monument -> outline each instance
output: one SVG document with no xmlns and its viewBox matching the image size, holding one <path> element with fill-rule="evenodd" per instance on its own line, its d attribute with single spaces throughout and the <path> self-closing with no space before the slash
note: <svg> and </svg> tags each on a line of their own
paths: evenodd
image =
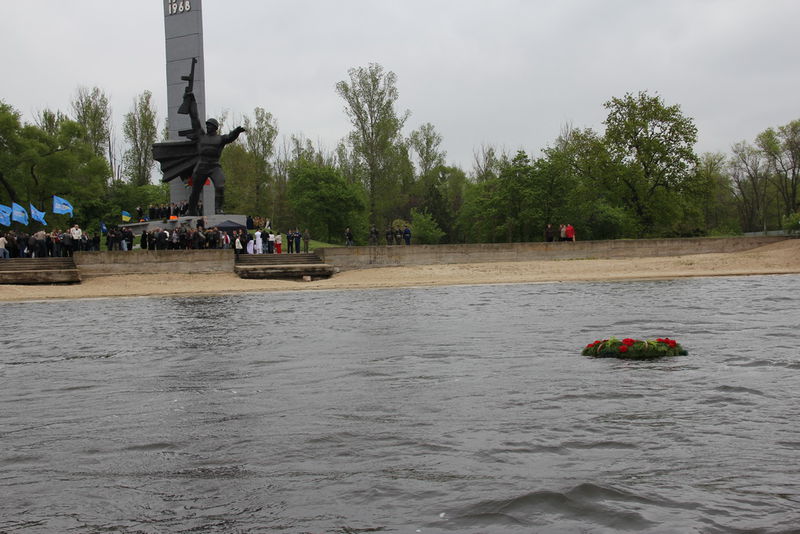
<svg viewBox="0 0 800 534">
<path fill-rule="evenodd" d="M 190 215 L 212 216 L 220 211 L 224 197 L 224 176 L 219 165 L 219 157 L 225 144 L 234 140 L 242 130 L 238 129 L 226 136 L 215 135 L 219 125 L 212 118 L 205 122 L 205 76 L 203 47 L 202 0 L 164 0 L 166 67 L 168 110 L 168 140 L 163 143 L 156 143 L 153 148 L 154 157 L 161 165 L 164 181 L 170 183 L 170 202 L 177 204 L 188 201 Z M 202 214 L 197 210 L 202 199 Z"/>
<path fill-rule="evenodd" d="M 202 0 L 164 0 L 164 15 L 168 120 L 168 141 L 177 141 L 181 138 L 179 132 L 190 127 L 189 116 L 179 114 L 178 110 L 182 104 L 186 84 L 182 78 L 188 72 L 187 66 L 195 57 L 193 92 L 197 101 L 198 115 L 202 121 L 205 117 L 205 76 L 203 43 Z M 177 204 L 188 200 L 190 193 L 186 178 L 170 181 L 170 201 Z M 213 207 L 214 188 L 211 184 L 203 189 L 203 206 Z"/>
<path fill-rule="evenodd" d="M 194 93 L 194 79 L 197 60 L 192 57 L 190 73 L 180 78 L 187 83 L 180 106 L 175 114 L 189 116 L 191 128 L 177 132 L 181 137 L 186 137 L 188 141 L 171 141 L 153 144 L 153 156 L 160 164 L 164 176 L 163 180 L 169 182 L 177 179 L 191 183 L 191 193 L 188 200 L 188 215 L 193 216 L 201 215 L 198 209 L 201 191 L 209 180 L 216 190 L 211 202 L 214 209 L 210 214 L 204 200 L 202 215 L 212 215 L 217 213 L 223 202 L 225 176 L 220 165 L 220 157 L 225 146 L 235 141 L 245 128 L 236 127 L 231 133 L 224 135 L 218 134 L 219 124 L 214 118 L 207 119 L 204 130 L 201 122 L 196 97 Z"/>
</svg>

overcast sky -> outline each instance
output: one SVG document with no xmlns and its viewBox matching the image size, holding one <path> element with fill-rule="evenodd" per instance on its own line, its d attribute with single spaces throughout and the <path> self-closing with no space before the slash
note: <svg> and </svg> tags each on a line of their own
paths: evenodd
<svg viewBox="0 0 800 534">
<path fill-rule="evenodd" d="M 330 150 L 351 130 L 334 84 L 348 78 L 347 69 L 377 63 L 397 74 L 398 111 L 410 110 L 405 134 L 430 121 L 443 136 L 448 162 L 471 171 L 474 151 L 487 144 L 512 152 L 522 148 L 534 155 L 554 141 L 564 124 L 603 131 L 604 101 L 643 90 L 661 95 L 668 105 L 678 104 L 699 128 L 698 152 L 728 151 L 733 143 L 752 140 L 762 130 L 800 118 L 800 1 L 794 0 L 335 0 L 203 0 L 203 11 L 207 112 L 212 117 L 226 110 L 233 120 L 262 106 L 276 117 L 282 137 L 299 133 Z M 0 0 L 0 48 L 2 52 L 0 98 L 21 112 L 28 122 L 44 108 L 68 111 L 78 86 L 100 87 L 110 98 L 118 128 L 137 94 L 150 90 L 161 121 L 166 115 L 164 20 L 161 0 Z"/>
</svg>

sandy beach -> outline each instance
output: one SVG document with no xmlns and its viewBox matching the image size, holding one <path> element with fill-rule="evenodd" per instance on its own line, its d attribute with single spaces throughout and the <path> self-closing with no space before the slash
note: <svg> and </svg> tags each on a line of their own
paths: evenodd
<svg viewBox="0 0 800 534">
<path fill-rule="evenodd" d="M 247 280 L 230 273 L 190 275 L 184 274 L 126 275 L 85 278 L 82 283 L 70 285 L 0 285 L 0 301 L 18 301 L 170 295 L 192 295 L 276 291 L 363 289 L 456 285 L 664 279 L 687 277 L 800 274 L 800 240 L 792 239 L 743 252 L 689 255 L 672 257 L 652 257 L 620 259 L 560 260 L 385 267 L 341 272 L 328 279 L 307 282 L 286 280 Z"/>
</svg>

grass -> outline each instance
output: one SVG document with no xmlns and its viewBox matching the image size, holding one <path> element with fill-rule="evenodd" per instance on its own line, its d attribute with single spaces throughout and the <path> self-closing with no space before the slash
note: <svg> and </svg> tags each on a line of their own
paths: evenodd
<svg viewBox="0 0 800 534">
<path fill-rule="evenodd" d="M 309 243 L 309 250 L 313 251 L 314 250 L 319 248 L 336 247 L 340 247 L 344 245 L 339 244 L 335 244 L 319 241 L 314 240 L 312 239 Z"/>
</svg>

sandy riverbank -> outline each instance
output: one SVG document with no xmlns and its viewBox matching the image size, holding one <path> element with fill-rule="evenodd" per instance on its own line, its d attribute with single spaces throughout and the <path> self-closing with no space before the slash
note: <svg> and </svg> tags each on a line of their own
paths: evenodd
<svg viewBox="0 0 800 534">
<path fill-rule="evenodd" d="M 245 280 L 231 273 L 191 275 L 177 274 L 105 276 L 85 279 L 81 284 L 40 286 L 0 285 L 0 301 L 17 301 L 74 298 L 96 298 L 129 296 L 219 294 L 249 292 L 340 289 L 362 289 L 477 284 L 559 282 L 678 278 L 684 277 L 774 274 L 800 274 L 800 240 L 789 240 L 743 252 L 720 254 L 702 254 L 671 257 L 647 258 L 509 262 L 388 267 L 341 272 L 329 279 L 309 282 L 278 280 Z"/>
</svg>

